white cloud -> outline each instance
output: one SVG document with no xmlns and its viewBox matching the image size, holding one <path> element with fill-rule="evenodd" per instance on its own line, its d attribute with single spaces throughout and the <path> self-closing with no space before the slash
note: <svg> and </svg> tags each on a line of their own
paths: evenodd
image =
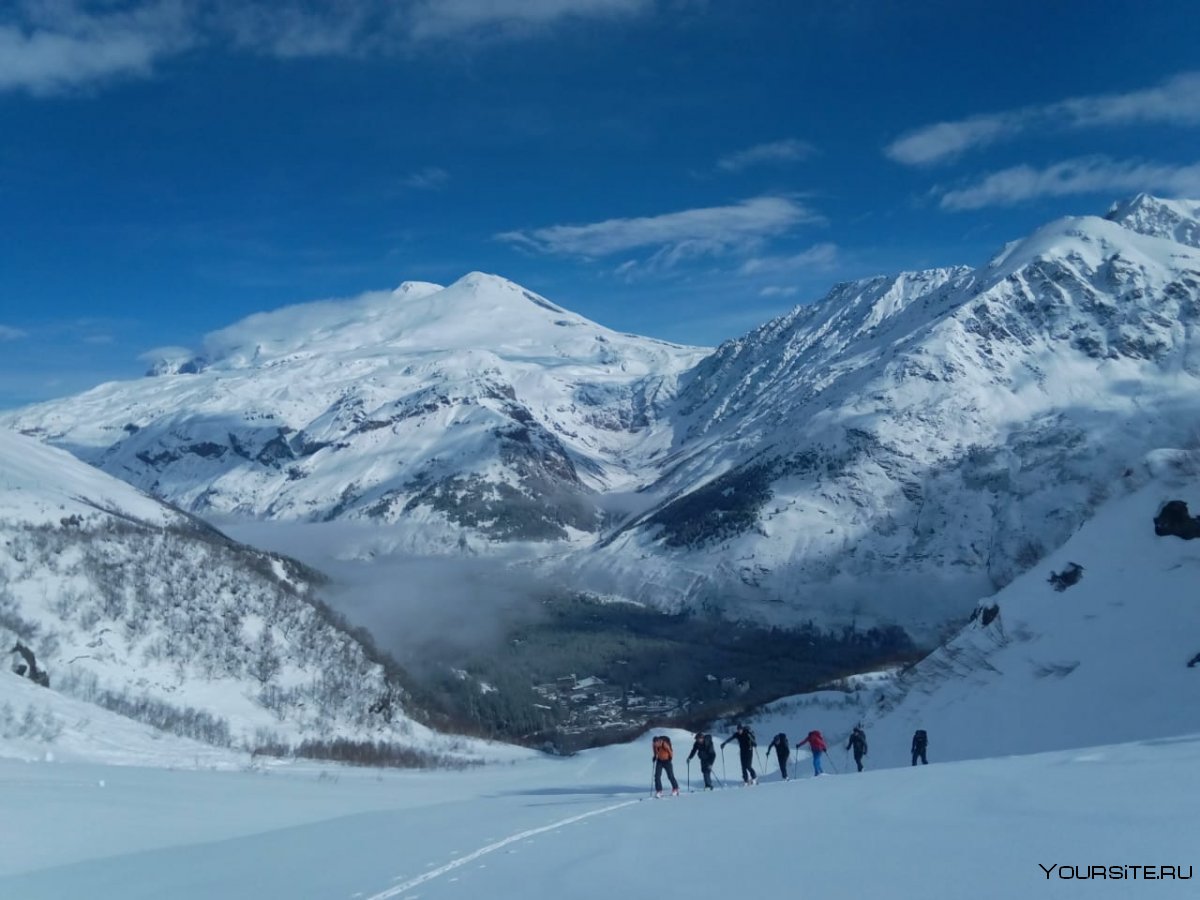
<svg viewBox="0 0 1200 900">
<path fill-rule="evenodd" d="M 720 169 L 731 172 L 736 172 L 756 165 L 785 163 L 797 161 L 807 158 L 815 152 L 815 148 L 807 142 L 797 139 L 785 139 L 761 144 L 727 155 L 718 161 L 717 165 Z"/>
<path fill-rule="evenodd" d="M 426 41 L 533 38 L 563 21 L 634 16 L 654 8 L 658 0 L 325 0 L 321 4 L 305 0 L 21 0 L 0 5 L 0 92 L 19 89 L 41 96 L 102 83 L 115 78 L 152 75 L 156 63 L 195 47 L 228 48 L 282 58 L 387 55 L 407 52 Z"/>
<path fill-rule="evenodd" d="M 1075 127 L 1087 127 L 1149 123 L 1162 123 L 1182 125 L 1200 125 L 1200 72 L 1187 72 L 1180 74 L 1153 88 L 1121 94 L 1112 94 L 1070 99 L 1050 107 L 1050 115 L 1065 115 Z"/>
<path fill-rule="evenodd" d="M 137 357 L 138 361 L 151 363 L 166 360 L 187 361 L 195 356 L 195 352 L 187 347 L 175 345 L 167 345 L 146 351 Z"/>
<path fill-rule="evenodd" d="M 498 239 L 547 253 L 590 258 L 653 248 L 648 264 L 655 268 L 670 267 L 685 259 L 737 251 L 751 251 L 767 239 L 784 234 L 799 224 L 820 221 L 819 216 L 789 197 L 765 196 L 749 199 L 733 205 L 686 210 L 649 217 L 612 219 L 584 225 L 557 225 L 525 231 L 514 231 L 495 235 Z M 623 269 L 631 268 L 630 263 L 624 263 Z"/>
<path fill-rule="evenodd" d="M 949 160 L 968 150 L 983 147 L 995 142 L 1012 139 L 1032 129 L 1076 129 L 1147 124 L 1200 125 L 1200 72 L 1184 72 L 1152 88 L 1123 93 L 1105 94 L 1073 98 L 1053 103 L 990 114 L 973 116 L 956 121 L 938 123 L 910 131 L 887 146 L 884 152 L 891 159 L 907 165 L 925 165 Z"/>
<path fill-rule="evenodd" d="M 764 287 L 759 291 L 759 295 L 765 297 L 787 297 L 792 296 L 798 293 L 799 288 L 795 286 L 775 286 L 774 285 Z"/>
<path fill-rule="evenodd" d="M 939 205 L 946 210 L 967 210 L 995 206 L 1008 206 L 1039 198 L 1094 193 L 1115 194 L 1147 191 L 1178 196 L 1200 196 L 1200 163 L 1182 166 L 1135 161 L 1116 161 L 1100 156 L 1068 160 L 1040 169 L 1024 165 L 992 173 L 972 185 L 942 192 Z"/>
<path fill-rule="evenodd" d="M 1018 114 L 1000 114 L 988 116 L 977 116 L 955 122 L 944 122 L 918 129 L 899 138 L 885 149 L 886 155 L 898 162 L 909 165 L 920 165 L 940 162 L 957 156 L 968 149 L 981 147 L 1019 132 L 1023 127 L 1022 115 Z"/>
<path fill-rule="evenodd" d="M 148 74 L 158 59 L 184 50 L 191 42 L 184 0 L 157 0 L 127 7 L 101 3 L 50 2 L 22 5 L 15 19 L 0 26 L 0 91 L 22 89 L 36 95 L 45 95 L 117 77 Z M 96 14 L 88 10 L 94 6 L 100 9 Z"/>
<path fill-rule="evenodd" d="M 419 0 L 411 6 L 409 26 L 412 36 L 416 39 L 455 37 L 470 34 L 493 37 L 525 32 L 553 24 L 561 20 L 632 15 L 642 12 L 653 6 L 653 0 Z"/>
<path fill-rule="evenodd" d="M 0 340 L 4 341 L 21 339 L 28 336 L 27 332 L 16 328 L 0 324 Z"/>
<path fill-rule="evenodd" d="M 407 187 L 420 190 L 437 190 L 444 186 L 449 179 L 449 172 L 439 167 L 426 167 L 409 175 L 402 180 L 402 184 Z"/>
<path fill-rule="evenodd" d="M 817 244 L 797 254 L 778 256 L 757 257 L 746 260 L 739 269 L 742 274 L 786 273 L 808 269 L 827 269 L 836 264 L 838 249 L 835 244 L 826 242 Z"/>
<path fill-rule="evenodd" d="M 323 6 L 314 6 L 292 0 L 282 0 L 273 4 L 253 1 L 219 0 L 217 11 L 206 23 L 218 38 L 228 34 L 241 49 L 285 59 L 363 55 L 395 31 L 396 26 L 391 13 L 381 20 L 376 17 L 376 0 L 336 0 Z"/>
</svg>

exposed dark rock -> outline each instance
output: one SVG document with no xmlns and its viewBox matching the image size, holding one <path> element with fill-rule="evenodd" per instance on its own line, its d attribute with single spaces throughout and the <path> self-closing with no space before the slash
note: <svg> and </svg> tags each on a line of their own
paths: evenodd
<svg viewBox="0 0 1200 900">
<path fill-rule="evenodd" d="M 14 667 L 14 671 L 44 687 L 49 687 L 49 678 L 48 673 L 38 667 L 33 651 L 18 640 L 10 652 L 20 654 L 25 660 L 25 664 Z"/>
<path fill-rule="evenodd" d="M 1082 566 L 1071 561 L 1061 572 L 1052 572 L 1047 580 L 1053 586 L 1056 591 L 1062 592 L 1079 581 L 1084 570 Z"/>
<path fill-rule="evenodd" d="M 1155 533 L 1159 536 L 1176 536 L 1189 541 L 1200 536 L 1200 517 L 1190 516 L 1187 504 L 1180 500 L 1171 500 L 1165 504 L 1154 519 Z"/>
</svg>

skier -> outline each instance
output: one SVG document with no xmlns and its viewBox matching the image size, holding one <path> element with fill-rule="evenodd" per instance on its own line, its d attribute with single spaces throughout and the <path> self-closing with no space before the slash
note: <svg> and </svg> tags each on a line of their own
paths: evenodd
<svg viewBox="0 0 1200 900">
<path fill-rule="evenodd" d="M 669 736 L 662 735 L 654 737 L 652 743 L 652 758 L 655 764 L 654 773 L 655 796 L 661 798 L 663 793 L 662 780 L 662 774 L 665 769 L 672 788 L 671 796 L 679 796 L 679 788 L 673 770 L 673 752 Z"/>
<path fill-rule="evenodd" d="M 911 747 L 912 757 L 912 766 L 916 766 L 918 757 L 922 764 L 927 764 L 926 752 L 928 740 L 926 731 L 923 729 L 917 729 L 914 734 Z"/>
<path fill-rule="evenodd" d="M 750 728 L 739 723 L 736 728 L 735 734 L 721 744 L 722 749 L 730 742 L 736 740 L 739 746 L 743 780 L 744 786 L 757 785 L 757 774 L 752 765 L 754 750 L 757 746 L 755 735 Z"/>
<path fill-rule="evenodd" d="M 776 752 L 777 758 L 782 778 L 785 781 L 789 780 L 787 765 L 790 754 L 790 746 L 786 734 L 781 732 L 776 735 L 768 746 L 766 753 L 766 757 L 768 761 L 773 748 Z"/>
<path fill-rule="evenodd" d="M 693 747 L 687 759 L 688 763 L 693 757 L 698 756 L 704 781 L 705 790 L 713 790 L 712 777 L 712 767 L 716 757 L 716 753 L 711 735 L 706 733 L 696 733 Z"/>
<path fill-rule="evenodd" d="M 863 730 L 861 724 L 855 726 L 850 735 L 846 748 L 848 750 L 853 750 L 853 756 L 859 772 L 863 771 L 863 764 L 862 759 L 867 753 L 867 741 Z"/>
<path fill-rule="evenodd" d="M 811 749 L 814 772 L 814 777 L 819 776 L 823 773 L 822 763 L 823 755 L 827 751 L 827 746 L 821 734 L 817 729 L 809 732 L 805 739 L 797 743 L 796 747 L 798 752 L 800 747 L 808 743 Z"/>
</svg>

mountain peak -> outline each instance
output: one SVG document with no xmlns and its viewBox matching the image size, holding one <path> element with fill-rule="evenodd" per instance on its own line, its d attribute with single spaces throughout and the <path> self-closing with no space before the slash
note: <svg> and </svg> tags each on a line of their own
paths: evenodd
<svg viewBox="0 0 1200 900">
<path fill-rule="evenodd" d="M 428 296 L 445 289 L 443 285 L 428 282 L 418 281 L 405 281 L 392 291 L 392 295 L 396 297 L 405 297 L 418 298 Z"/>
<path fill-rule="evenodd" d="M 1143 192 L 1133 197 L 1116 203 L 1109 209 L 1104 218 L 1132 231 L 1149 236 L 1165 238 L 1200 249 L 1200 201 L 1183 199 L 1162 199 Z"/>
<path fill-rule="evenodd" d="M 573 315 L 573 314 L 516 283 L 497 275 L 476 271 L 472 271 L 449 286 L 448 291 L 454 291 L 500 304 L 516 301 L 521 305 L 531 303 L 540 308 L 560 315 Z"/>
</svg>

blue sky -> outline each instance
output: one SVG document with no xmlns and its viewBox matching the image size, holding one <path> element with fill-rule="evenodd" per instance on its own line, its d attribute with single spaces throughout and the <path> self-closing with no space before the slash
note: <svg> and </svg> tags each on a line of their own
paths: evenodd
<svg viewBox="0 0 1200 900">
<path fill-rule="evenodd" d="M 983 261 L 1002 244 L 1061 214 L 1102 214 L 1112 201 L 1144 189 L 1165 196 L 1200 196 L 1200 66 L 1194 2 L 1059 2 L 719 0 L 86 0 L 7 0 L 0 13 L 0 406 L 20 405 L 143 373 L 146 353 L 161 346 L 199 347 L 204 334 L 256 311 L 420 280 L 447 283 L 474 269 L 502 274 L 610 327 L 683 342 L 715 345 L 801 303 L 818 299 L 837 281 L 902 269 Z"/>
</svg>

